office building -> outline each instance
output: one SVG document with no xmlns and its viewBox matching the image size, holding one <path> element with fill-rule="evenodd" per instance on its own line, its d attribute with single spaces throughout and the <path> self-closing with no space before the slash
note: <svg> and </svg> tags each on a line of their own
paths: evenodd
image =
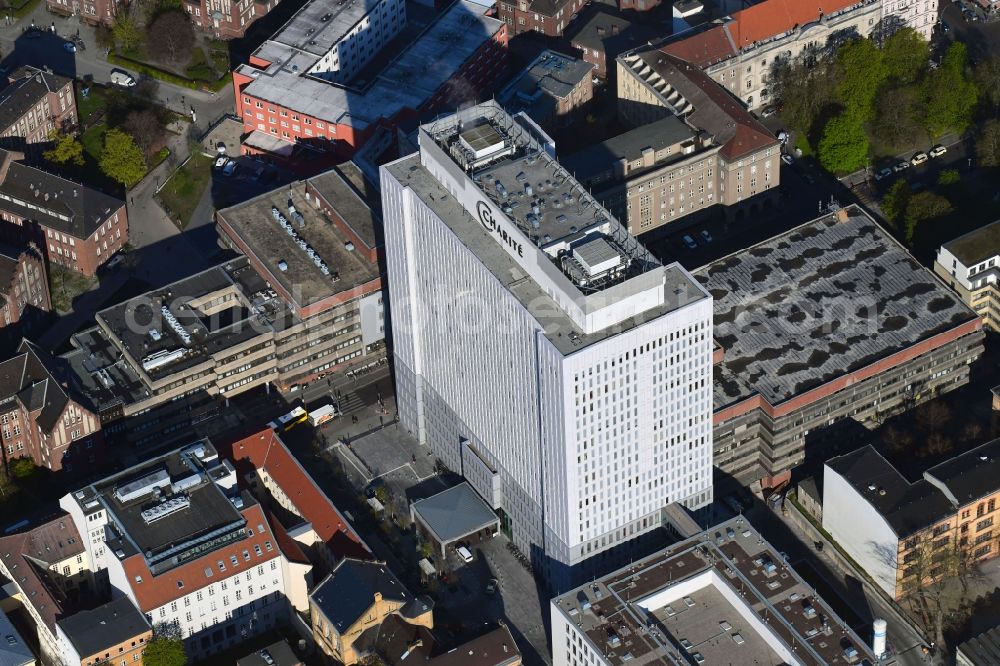
<svg viewBox="0 0 1000 666">
<path fill-rule="evenodd" d="M 304 169 L 313 164 L 348 158 L 381 126 L 466 103 L 491 86 L 506 66 L 507 31 L 503 22 L 489 16 L 490 7 L 465 0 L 455 3 L 435 18 L 433 23 L 406 43 L 398 54 L 387 53 L 384 47 L 402 28 L 406 18 L 402 0 L 380 0 L 365 14 L 366 4 L 351 2 L 339 8 L 314 0 L 301 9 L 287 24 L 253 53 L 248 62 L 233 71 L 236 114 L 243 120 L 246 137 L 243 144 L 244 153 L 262 154 L 271 158 L 291 161 Z M 369 62 L 378 53 L 378 61 Z"/>
<path fill-rule="evenodd" d="M 630 664 L 777 664 L 821 666 L 832 664 L 874 663 L 874 656 L 866 644 L 753 528 L 741 518 L 737 517 L 551 600 L 553 666 L 620 666 Z"/>
<path fill-rule="evenodd" d="M 189 436 L 191 426 L 210 427 L 218 413 L 220 401 L 256 387 L 273 386 L 283 390 L 329 373 L 385 362 L 385 314 L 379 258 L 379 218 L 336 171 L 269 192 L 216 213 L 221 240 L 244 256 L 96 313 L 96 326 L 73 335 L 74 351 L 66 355 L 80 391 L 91 399 L 109 431 L 141 446 Z"/>
<path fill-rule="evenodd" d="M 933 270 L 958 294 L 962 301 L 974 309 L 981 317 L 986 328 L 1000 332 L 1000 289 L 996 278 L 1000 270 L 1000 220 L 991 224 L 968 233 L 945 244 L 939 248 Z"/>
<path fill-rule="evenodd" d="M 104 449 L 104 440 L 99 417 L 89 408 L 88 401 L 65 384 L 60 362 L 29 341 L 23 340 L 14 355 L 0 364 L 0 426 L 4 460 L 9 461 L 18 458 L 29 458 L 37 465 L 55 471 L 64 470 L 68 473 L 84 472 L 97 464 Z"/>
<path fill-rule="evenodd" d="M 13 584 L 16 598 L 35 627 L 39 652 L 43 663 L 62 665 L 63 649 L 58 636 L 57 621 L 73 614 L 96 590 L 96 581 L 91 569 L 91 560 L 79 531 L 70 516 L 62 515 L 21 532 L 0 537 L 0 573 Z"/>
<path fill-rule="evenodd" d="M 556 129 L 580 127 L 587 107 L 593 98 L 593 65 L 569 56 L 546 49 L 504 88 L 497 97 L 497 101 L 512 115 L 522 111 L 547 132 L 554 133 Z"/>
<path fill-rule="evenodd" d="M 102 574 L 115 597 L 126 596 L 154 624 L 172 624 L 181 635 L 189 659 L 198 660 L 241 643 L 284 622 L 292 608 L 305 611 L 305 599 L 290 594 L 312 569 L 308 564 L 291 561 L 283 554 L 260 504 L 250 494 L 238 489 L 236 472 L 230 461 L 221 458 L 206 439 L 156 457 L 64 496 L 59 502 L 75 525 L 93 570 Z"/>
<path fill-rule="evenodd" d="M 152 640 L 153 630 L 149 621 L 127 597 L 119 597 L 93 609 L 79 611 L 56 622 L 56 631 L 62 658 L 62 666 L 95 666 L 100 663 L 133 665 L 141 663 L 143 653 L 148 642 Z"/>
<path fill-rule="evenodd" d="M 858 207 L 849 207 L 823 216 L 780 235 L 697 269 L 696 277 L 714 297 L 715 339 L 718 345 L 714 385 L 714 465 L 745 485 L 760 480 L 765 486 L 781 484 L 805 459 L 826 460 L 845 440 L 837 422 L 847 419 L 874 426 L 886 417 L 966 384 L 970 366 L 983 352 L 982 323 L 969 308 Z"/>
<path fill-rule="evenodd" d="M 947 558 L 957 551 L 978 562 L 997 557 L 1000 550 L 1000 533 L 994 527 L 1000 495 L 1000 440 L 994 440 L 925 470 L 921 477 L 911 482 L 870 445 L 826 462 L 824 470 L 823 505 L 823 527 L 887 594 L 896 599 L 911 593 L 934 574 L 933 557 Z"/>
<path fill-rule="evenodd" d="M 47 273 L 44 257 L 33 244 L 22 246 L 15 246 L 0 243 L 0 328 L 16 331 L 19 336 L 32 332 L 47 319 L 46 315 L 52 310 L 52 306 Z"/>
<path fill-rule="evenodd" d="M 124 201 L 64 178 L 20 162 L 22 154 L 0 149 L 0 233 L 7 241 L 17 244 L 33 242 L 43 251 L 50 263 L 90 277 L 120 249 L 128 242 L 128 219 Z"/>
<path fill-rule="evenodd" d="M 710 409 L 711 384 L 711 297 L 680 265 L 662 265 L 545 150 L 536 130 L 509 116 L 496 103 L 483 103 L 419 128 L 419 152 L 382 168 L 382 192 L 400 422 L 451 469 L 461 473 L 501 518 L 501 526 L 553 587 L 563 587 L 588 566 L 601 566 L 629 549 L 626 544 L 661 527 L 661 510 L 674 501 L 696 510 L 712 501 Z"/>
<path fill-rule="evenodd" d="M 77 126 L 78 118 L 72 79 L 29 66 L 24 66 L 17 69 L 7 77 L 7 85 L 0 93 L 0 135 L 8 144 L 15 139 L 26 144 L 49 142 L 54 132 L 69 132 Z"/>
<path fill-rule="evenodd" d="M 585 150 L 572 161 L 586 175 L 580 179 L 599 191 L 597 196 L 620 214 L 627 213 L 630 231 L 637 233 L 648 231 L 719 204 L 729 218 L 738 222 L 774 203 L 780 178 L 780 142 L 742 104 L 702 70 L 672 56 L 653 50 L 623 55 L 618 60 L 618 81 L 619 115 L 635 130 Z"/>
</svg>

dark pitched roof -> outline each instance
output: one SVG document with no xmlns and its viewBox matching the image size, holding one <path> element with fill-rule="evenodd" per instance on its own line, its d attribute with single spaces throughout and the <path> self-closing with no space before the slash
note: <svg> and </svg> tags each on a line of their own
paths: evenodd
<svg viewBox="0 0 1000 666">
<path fill-rule="evenodd" d="M 954 506 L 936 486 L 924 479 L 911 484 L 881 455 L 872 446 L 866 446 L 853 452 L 828 460 L 826 465 L 839 474 L 884 518 L 897 535 L 901 539 L 928 527 L 954 512 Z"/>
<path fill-rule="evenodd" d="M 426 662 L 435 644 L 433 635 L 426 627 L 409 623 L 396 614 L 391 614 L 380 623 L 363 632 L 352 647 L 360 653 L 380 655 L 386 666 L 405 666 L 409 664 Z"/>
<path fill-rule="evenodd" d="M 413 598 L 402 584 L 383 562 L 358 560 L 347 558 L 340 561 L 331 573 L 310 595 L 313 600 L 339 632 L 344 632 L 374 605 L 374 596 L 376 592 L 381 594 L 383 599 L 395 600 L 405 604 Z"/>
<path fill-rule="evenodd" d="M 82 658 L 101 653 L 114 646 L 128 641 L 151 630 L 151 626 L 145 616 L 135 606 L 128 597 L 120 597 L 94 609 L 81 611 L 57 621 L 57 623 Z"/>
<path fill-rule="evenodd" d="M 501 625 L 495 629 L 461 645 L 456 649 L 431 659 L 427 666 L 507 666 L 508 664 L 519 663 L 521 656 L 512 635 L 506 625 Z"/>
<path fill-rule="evenodd" d="M 16 398 L 30 411 L 41 411 L 36 418 L 36 423 L 46 431 L 50 431 L 57 423 L 69 401 L 69 397 L 53 373 L 55 366 L 55 360 L 29 340 L 23 340 L 18 348 L 16 355 L 0 363 L 0 404 Z"/>
<path fill-rule="evenodd" d="M 698 67 L 666 53 L 653 50 L 640 54 L 641 58 L 694 107 L 687 117 L 688 123 L 713 135 L 717 143 L 722 145 L 720 152 L 726 159 L 731 161 L 778 143 L 776 137 L 754 117 L 737 98 Z"/>
<path fill-rule="evenodd" d="M 0 131 L 4 130 L 18 120 L 39 102 L 41 98 L 50 93 L 57 92 L 72 80 L 60 75 L 45 72 L 36 68 L 27 66 L 18 69 L 9 78 L 11 82 L 7 87 L 0 91 Z"/>
<path fill-rule="evenodd" d="M 963 505 L 975 501 L 1000 489 L 1000 439 L 996 439 L 950 459 L 927 470 L 924 474 L 924 478 L 938 486 L 956 505 Z"/>
<path fill-rule="evenodd" d="M 662 36 L 662 28 L 634 22 L 623 16 L 611 12 L 606 9 L 602 9 L 591 14 L 570 39 L 571 45 L 604 51 L 609 60 L 627 50 L 645 43 L 651 39 Z"/>
<path fill-rule="evenodd" d="M 297 666 L 303 662 L 296 656 L 287 642 L 283 640 L 271 644 L 245 657 L 239 659 L 236 663 L 237 666 Z"/>
<path fill-rule="evenodd" d="M 957 650 L 965 660 L 959 659 L 959 663 L 963 663 L 972 666 L 993 666 L 1000 663 L 1000 627 L 993 627 L 959 645 Z"/>
<path fill-rule="evenodd" d="M 579 180 L 583 181 L 597 174 L 604 173 L 614 168 L 614 161 L 623 158 L 629 161 L 638 160 L 646 148 L 661 149 L 693 138 L 697 133 L 676 116 L 671 115 L 654 122 L 639 127 L 599 143 L 594 144 L 560 160 L 561 164 Z M 686 157 L 681 153 L 674 153 L 669 159 L 680 159 Z M 656 163 L 656 167 L 661 166 L 666 160 Z"/>
<path fill-rule="evenodd" d="M 0 208 L 10 211 L 24 218 L 31 219 L 60 232 L 83 240 L 92 235 L 107 219 L 124 205 L 124 201 L 54 174 L 11 160 L 6 176 L 0 184 Z M 0 152 L 0 156 L 10 159 L 5 150 Z"/>
<path fill-rule="evenodd" d="M 1000 219 L 986 226 L 970 232 L 944 244 L 944 247 L 966 266 L 974 265 L 984 260 L 1000 254 Z"/>
</svg>

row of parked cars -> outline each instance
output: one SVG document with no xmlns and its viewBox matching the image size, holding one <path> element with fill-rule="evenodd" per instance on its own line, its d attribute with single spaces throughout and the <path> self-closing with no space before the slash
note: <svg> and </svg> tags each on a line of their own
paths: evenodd
<svg viewBox="0 0 1000 666">
<path fill-rule="evenodd" d="M 880 169 L 875 175 L 875 179 L 878 181 L 905 170 L 913 166 L 919 166 L 929 161 L 929 159 L 940 157 L 947 152 L 947 148 L 942 145 L 936 145 L 927 152 L 921 151 L 916 153 L 908 160 L 904 160 L 893 166 Z"/>
</svg>

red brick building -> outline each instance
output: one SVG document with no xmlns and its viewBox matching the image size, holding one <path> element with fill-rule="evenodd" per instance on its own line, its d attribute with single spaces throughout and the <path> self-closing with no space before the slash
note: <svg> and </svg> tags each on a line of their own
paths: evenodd
<svg viewBox="0 0 1000 666">
<path fill-rule="evenodd" d="M 5 328 L 20 324 L 19 333 L 26 333 L 43 318 L 40 315 L 51 311 L 52 307 L 44 258 L 35 246 L 16 247 L 0 244 L 0 327 Z"/>
<path fill-rule="evenodd" d="M 63 16 L 77 15 L 84 21 L 93 25 L 99 24 L 112 25 L 120 4 L 119 0 L 46 0 L 47 9 L 51 12 Z"/>
<path fill-rule="evenodd" d="M 75 126 L 78 119 L 72 79 L 43 71 L 34 67 L 26 66 L 18 69 L 8 77 L 8 85 L 0 93 L 0 137 L 5 139 L 19 138 L 28 144 L 48 141 L 51 133 L 58 130 L 66 130 Z"/>
<path fill-rule="evenodd" d="M 203 0 L 184 0 L 183 7 L 188 13 L 194 25 L 204 31 L 213 35 L 217 38 L 230 39 L 242 37 L 252 23 L 265 15 L 278 4 L 278 0 Z"/>
<path fill-rule="evenodd" d="M 43 251 L 48 261 L 90 277 L 128 241 L 128 220 L 124 201 L 80 184 L 19 162 L 21 155 L 10 151 L 0 151 L 0 235 L 13 242 L 35 242 Z"/>
<path fill-rule="evenodd" d="M 56 378 L 57 367 L 55 360 L 32 343 L 26 340 L 21 343 L 15 356 L 0 363 L 0 436 L 3 460 L 7 463 L 16 458 L 29 457 L 38 465 L 56 471 L 64 470 L 70 472 L 91 468 L 97 461 L 104 443 L 99 418 L 83 405 L 72 398 L 67 387 Z"/>
<path fill-rule="evenodd" d="M 561 37 L 568 25 L 587 4 L 587 0 L 499 0 L 498 5 L 498 17 L 506 23 L 512 36 L 532 31 L 539 32 L 548 36 Z"/>
<path fill-rule="evenodd" d="M 236 114 L 243 119 L 246 136 L 242 147 L 245 154 L 259 154 L 309 167 L 314 171 L 351 157 L 379 128 L 478 99 L 506 68 L 508 32 L 504 23 L 487 15 L 489 9 L 465 0 L 461 0 L 439 15 L 433 24 L 368 81 L 350 81 L 348 85 L 308 73 L 337 53 L 337 44 L 321 55 L 288 45 L 297 42 L 292 36 L 310 31 L 292 20 L 252 55 L 248 62 L 233 73 Z"/>
</svg>

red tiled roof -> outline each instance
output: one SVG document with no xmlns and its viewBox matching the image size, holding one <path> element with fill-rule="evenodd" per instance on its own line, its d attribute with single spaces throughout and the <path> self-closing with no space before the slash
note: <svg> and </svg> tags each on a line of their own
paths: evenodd
<svg viewBox="0 0 1000 666">
<path fill-rule="evenodd" d="M 269 512 L 268 515 L 278 546 L 281 551 L 289 561 L 304 564 L 310 564 L 308 559 L 297 542 L 290 536 L 282 523 L 274 514 Z"/>
<path fill-rule="evenodd" d="M 257 469 L 263 469 L 284 492 L 295 506 L 297 513 L 310 524 L 319 537 L 338 559 L 346 557 L 368 559 L 372 557 L 368 548 L 325 494 L 275 433 L 269 428 L 232 443 L 232 456 L 234 461 L 247 460 Z"/>
<path fill-rule="evenodd" d="M 683 59 L 703 68 L 735 56 L 740 50 L 758 42 L 765 41 L 792 30 L 797 26 L 802 26 L 818 21 L 822 15 L 835 13 L 858 3 L 858 0 L 766 0 L 748 8 L 732 13 L 729 21 L 662 47 L 663 52 Z"/>
<path fill-rule="evenodd" d="M 235 542 L 154 577 L 150 571 L 142 554 L 134 554 L 121 562 L 140 610 L 148 612 L 197 590 L 268 561 L 282 554 L 277 546 L 277 536 L 271 532 L 260 505 L 255 504 L 245 508 L 242 512 L 248 526 L 254 530 L 254 536 Z M 226 572 L 219 572 L 217 561 L 224 561 Z M 243 553 L 245 549 L 250 555 L 249 561 L 245 560 Z M 211 569 L 212 577 L 206 577 L 205 569 Z M 271 541 L 273 549 L 267 550 L 266 541 Z M 261 556 L 256 555 L 255 546 L 260 546 Z M 231 559 L 236 556 L 237 564 L 233 565 Z M 136 576 L 140 576 L 142 582 L 136 582 Z"/>
</svg>

